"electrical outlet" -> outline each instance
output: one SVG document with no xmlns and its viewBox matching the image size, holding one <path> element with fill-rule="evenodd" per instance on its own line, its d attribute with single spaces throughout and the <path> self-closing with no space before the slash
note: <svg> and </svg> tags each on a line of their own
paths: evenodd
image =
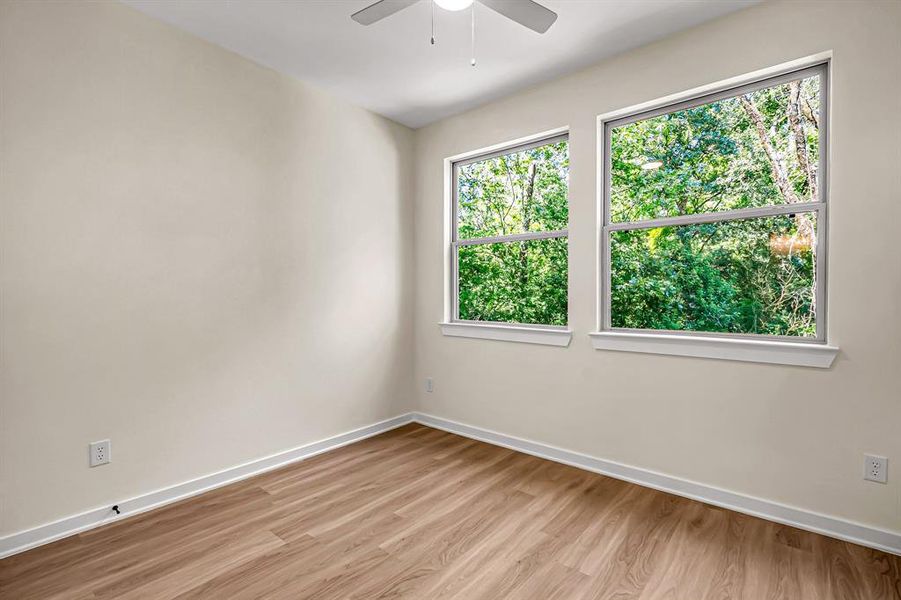
<svg viewBox="0 0 901 600">
<path fill-rule="evenodd" d="M 425 391 L 429 393 L 433 392 L 433 379 L 430 377 L 425 379 Z"/>
<path fill-rule="evenodd" d="M 111 443 L 109 439 L 91 443 L 89 447 L 90 451 L 90 467 L 94 467 L 109 463 L 111 460 Z"/>
<path fill-rule="evenodd" d="M 880 483 L 887 483 L 887 458 L 873 455 L 865 455 L 864 468 L 864 479 Z"/>
</svg>

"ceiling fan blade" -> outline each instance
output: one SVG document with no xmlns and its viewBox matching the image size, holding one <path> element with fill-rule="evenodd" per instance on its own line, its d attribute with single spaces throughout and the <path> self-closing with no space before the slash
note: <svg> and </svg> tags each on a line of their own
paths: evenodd
<svg viewBox="0 0 901 600">
<path fill-rule="evenodd" d="M 363 25 L 370 25 L 393 14 L 418 2 L 418 0 L 380 0 L 367 7 L 362 9 L 351 15 L 353 20 Z"/>
<path fill-rule="evenodd" d="M 557 14 L 532 0 L 478 0 L 483 4 L 502 15 L 522 25 L 539 33 L 545 33 L 557 18 Z"/>
</svg>

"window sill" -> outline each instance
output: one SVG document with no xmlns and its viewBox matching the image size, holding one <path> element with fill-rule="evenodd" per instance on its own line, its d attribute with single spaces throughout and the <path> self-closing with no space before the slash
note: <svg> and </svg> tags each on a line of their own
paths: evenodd
<svg viewBox="0 0 901 600">
<path fill-rule="evenodd" d="M 838 347 L 821 344 L 735 338 L 703 337 L 682 335 L 652 334 L 625 332 L 595 332 L 589 333 L 594 349 L 709 358 L 738 361 L 791 365 L 821 368 L 829 368 L 839 351 Z"/>
<path fill-rule="evenodd" d="M 443 335 L 447 336 L 517 342 L 564 347 L 568 346 L 572 337 L 572 330 L 563 329 L 507 325 L 467 323 L 453 322 L 443 322 L 439 323 Z"/>
</svg>

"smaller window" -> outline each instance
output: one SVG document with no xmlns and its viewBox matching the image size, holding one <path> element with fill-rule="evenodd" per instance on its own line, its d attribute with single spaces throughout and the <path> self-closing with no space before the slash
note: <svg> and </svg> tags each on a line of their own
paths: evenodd
<svg viewBox="0 0 901 600">
<path fill-rule="evenodd" d="M 459 322 L 496 323 L 562 327 L 567 325 L 568 255 L 567 238 L 569 157 L 567 136 L 564 135 L 453 163 L 452 239 L 453 320 Z"/>
</svg>

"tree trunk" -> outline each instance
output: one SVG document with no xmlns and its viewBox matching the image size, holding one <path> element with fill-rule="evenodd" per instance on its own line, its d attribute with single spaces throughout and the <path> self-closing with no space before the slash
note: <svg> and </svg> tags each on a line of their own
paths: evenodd
<svg viewBox="0 0 901 600">
<path fill-rule="evenodd" d="M 531 208 L 534 192 L 534 185 L 536 174 L 536 164 L 533 162 L 529 167 L 528 179 L 527 184 L 522 197 L 522 225 L 523 233 L 529 233 L 531 222 Z M 527 242 L 521 242 L 519 249 L 520 277 L 521 285 L 526 286 L 528 279 L 528 259 L 526 247 Z"/>
<path fill-rule="evenodd" d="M 740 100 L 746 112 L 754 125 L 769 161 L 772 175 L 787 203 L 794 204 L 801 201 L 795 193 L 789 180 L 785 169 L 769 137 L 761 114 L 748 95 L 742 95 Z M 814 225 L 807 213 L 798 213 L 794 215 L 798 236 L 808 238 L 814 267 L 811 290 L 811 314 L 816 314 L 816 291 L 817 287 L 816 266 L 816 238 Z M 792 108 L 789 102 L 789 120 Z"/>
<path fill-rule="evenodd" d="M 812 202 L 817 200 L 817 186 L 816 175 L 808 153 L 807 142 L 801 119 L 800 81 L 794 81 L 789 84 L 790 88 L 790 94 L 787 114 L 795 145 L 796 152 L 800 167 L 805 174 L 808 184 L 809 195 Z"/>
<path fill-rule="evenodd" d="M 803 103 L 801 105 L 801 112 L 810 123 L 817 129 L 819 128 L 818 119 L 812 108 L 810 104 L 809 99 L 805 98 Z"/>
<path fill-rule="evenodd" d="M 785 168 L 776 151 L 767 133 L 763 118 L 759 111 L 747 95 L 743 95 L 739 97 L 743 107 L 754 125 L 770 164 L 772 177 L 787 203 L 796 203 L 800 201 L 793 189 Z"/>
</svg>

